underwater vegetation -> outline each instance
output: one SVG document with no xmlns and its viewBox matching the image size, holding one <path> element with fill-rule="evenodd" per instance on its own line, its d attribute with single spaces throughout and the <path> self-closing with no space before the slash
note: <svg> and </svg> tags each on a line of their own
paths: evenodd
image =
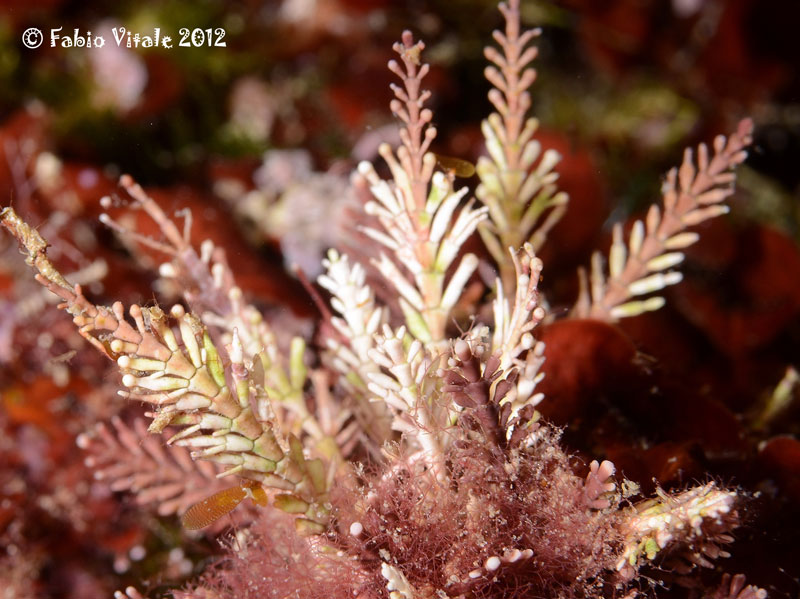
<svg viewBox="0 0 800 599">
<path fill-rule="evenodd" d="M 197 98 L 206 67 L 231 76 L 238 68 L 225 57 L 215 67 L 118 49 L 88 60 L 82 112 L 54 95 L 55 111 L 36 100 L 8 120 L 2 131 L 9 195 L 0 214 L 4 233 L 0 341 L 3 442 L 0 578 L 6 597 L 345 598 L 374 599 L 675 596 L 757 599 L 791 593 L 799 574 L 790 549 L 798 521 L 797 348 L 800 341 L 800 265 L 791 195 L 750 165 L 750 155 L 770 152 L 750 117 L 731 124 L 729 134 L 689 146 L 660 180 L 660 199 L 640 201 L 650 187 L 630 168 L 649 152 L 664 164 L 698 117 L 692 104 L 648 81 L 634 92 L 604 93 L 602 117 L 586 119 L 581 101 L 542 100 L 551 123 L 575 115 L 574 139 L 547 130 L 534 115 L 542 31 L 525 25 L 527 13 L 556 25 L 568 16 L 569 4 L 500 2 L 501 25 L 483 51 L 489 113 L 472 127 L 452 125 L 436 98 L 447 77 L 428 55 L 448 57 L 446 42 L 427 47 L 412 30 L 402 30 L 382 75 L 303 92 L 316 78 L 270 81 L 245 73 L 231 83 L 227 117 L 209 117 L 210 141 L 180 130 L 179 97 Z M 158 124 L 159 134 L 131 139 L 157 157 L 156 137 L 178 147 L 142 170 L 146 186 L 118 170 L 139 163 L 115 148 L 115 166 L 85 160 L 111 141 L 97 132 L 78 143 L 73 135 L 119 121 L 122 131 L 171 112 Z M 571 147 L 580 136 L 605 135 L 609 149 L 622 151 L 610 132 L 636 131 L 638 147 L 606 175 L 628 196 L 630 219 L 610 218 L 595 156 Z M 363 126 L 383 84 L 391 121 L 366 128 L 347 161 L 317 171 L 320 154 L 337 155 L 341 124 Z M 337 28 L 286 3 L 269 16 L 291 24 L 300 54 L 336 35 Z M 613 72 L 630 58 L 613 44 L 593 56 Z M 630 107 L 644 98 L 670 107 L 637 120 Z M 358 5 L 336 25 L 361 36 Z M 322 93 L 337 119 L 308 101 Z M 190 177 L 190 185 L 165 184 L 169 172 Z M 477 92 L 459 91 L 455 104 L 472 104 Z M 317 138 L 307 123 L 333 121 Z M 587 10 L 587 24 L 614 16 Z M 247 57 L 233 36 L 230 56 Z M 274 44 L 277 58 L 291 49 Z"/>
</svg>

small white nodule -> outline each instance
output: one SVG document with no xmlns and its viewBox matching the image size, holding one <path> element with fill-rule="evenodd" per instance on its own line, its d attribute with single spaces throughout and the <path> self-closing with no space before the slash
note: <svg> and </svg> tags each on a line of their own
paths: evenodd
<svg viewBox="0 0 800 599">
<path fill-rule="evenodd" d="M 349 530 L 350 534 L 355 537 L 359 537 L 363 531 L 363 525 L 359 522 L 356 521 L 351 524 Z"/>
<path fill-rule="evenodd" d="M 494 571 L 498 569 L 501 563 L 500 558 L 496 556 L 492 556 L 486 560 L 485 564 L 485 568 L 489 571 Z"/>
</svg>

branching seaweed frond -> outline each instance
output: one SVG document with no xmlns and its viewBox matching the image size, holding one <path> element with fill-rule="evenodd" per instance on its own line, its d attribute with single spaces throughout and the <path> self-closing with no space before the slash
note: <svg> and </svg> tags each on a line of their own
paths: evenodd
<svg viewBox="0 0 800 599">
<path fill-rule="evenodd" d="M 610 507 L 611 503 L 608 494 L 614 491 L 616 487 L 612 477 L 615 473 L 615 467 L 613 463 L 606 459 L 601 463 L 594 459 L 590 464 L 590 471 L 585 480 L 584 489 L 587 505 L 594 509 L 604 509 Z"/>
<path fill-rule="evenodd" d="M 506 294 L 502 279 L 498 278 L 496 283 L 497 295 L 493 303 L 494 321 L 494 331 L 492 341 L 492 350 L 499 358 L 500 368 L 509 373 L 513 370 L 517 372 L 516 383 L 506 396 L 504 402 L 510 404 L 514 416 L 526 405 L 534 406 L 542 400 L 543 396 L 534 392 L 543 375 L 539 371 L 544 361 L 544 343 L 536 341 L 531 331 L 546 317 L 545 309 L 539 305 L 539 293 L 538 286 L 543 266 L 542 261 L 536 257 L 532 245 L 527 243 L 517 252 L 510 247 L 509 251 L 515 275 L 513 304 Z"/>
<path fill-rule="evenodd" d="M 624 579 L 632 579 L 644 560 L 651 561 L 661 552 L 686 552 L 694 562 L 707 567 L 711 562 L 701 557 L 704 551 L 711 557 L 727 557 L 727 553 L 719 550 L 715 543 L 728 543 L 733 540 L 728 533 L 737 523 L 737 496 L 735 492 L 719 489 L 713 482 L 687 490 L 677 495 L 668 495 L 662 491 L 658 491 L 658 498 L 639 503 L 634 511 L 628 514 L 623 529 L 626 535 L 625 546 L 617 562 L 616 569 Z"/>
<path fill-rule="evenodd" d="M 488 355 L 488 346 L 477 338 L 455 340 L 447 366 L 438 371 L 445 384 L 443 390 L 463 411 L 459 416 L 459 424 L 466 429 L 479 430 L 497 455 L 518 444 L 526 436 L 536 428 L 534 410 L 532 405 L 520 411 L 508 398 L 513 393 L 518 376 L 518 370 L 514 368 L 503 371 L 499 353 Z"/>
<path fill-rule="evenodd" d="M 389 438 L 388 423 L 388 413 L 385 403 L 369 401 L 371 395 L 367 388 L 371 374 L 379 372 L 381 368 L 370 358 L 369 353 L 375 346 L 375 335 L 387 320 L 387 309 L 376 305 L 374 292 L 366 282 L 366 272 L 362 265 L 351 262 L 348 256 L 331 249 L 323 263 L 326 271 L 318 277 L 318 283 L 332 294 L 331 302 L 333 309 L 341 316 L 335 316 L 330 320 L 336 334 L 327 335 L 325 341 L 329 353 L 322 357 L 329 363 L 333 370 L 341 375 L 342 386 L 354 400 L 357 419 L 362 423 L 364 429 L 379 447 Z"/>
<path fill-rule="evenodd" d="M 696 161 L 691 149 L 687 148 L 680 168 L 673 168 L 667 175 L 663 188 L 663 209 L 654 204 L 650 208 L 644 221 L 635 221 L 625 244 L 621 225 L 615 225 L 608 261 L 609 275 L 604 274 L 603 260 L 599 252 L 594 254 L 588 282 L 585 272 L 581 271 L 581 292 L 574 310 L 576 316 L 612 321 L 658 309 L 664 305 L 665 299 L 659 296 L 638 299 L 682 281 L 682 274 L 673 268 L 684 260 L 682 250 L 697 242 L 699 235 L 686 229 L 728 212 L 730 208 L 723 202 L 733 194 L 735 175 L 733 169 L 744 161 L 747 155 L 745 149 L 752 141 L 752 121 L 747 119 L 740 122 L 737 130 L 727 139 L 720 135 L 714 140 L 712 157 L 705 143 L 698 146 Z"/>
<path fill-rule="evenodd" d="M 146 308 L 133 304 L 128 312 L 133 324 L 126 320 L 123 304 L 116 302 L 110 307 L 95 305 L 86 298 L 78 285 L 72 287 L 47 258 L 45 240 L 8 207 L 0 215 L 0 220 L 20 242 L 28 253 L 28 262 L 38 270 L 37 280 L 63 300 L 59 307 L 71 314 L 80 334 L 118 365 L 122 376 L 123 396 L 150 404 L 154 409 L 150 432 L 162 432 L 168 425 L 182 428 L 168 443 L 192 448 L 192 458 L 209 460 L 228 467 L 219 477 L 234 474 L 260 483 L 265 487 L 282 493 L 275 496 L 276 505 L 289 512 L 303 515 L 296 520 L 299 530 L 321 533 L 327 520 L 325 501 L 329 481 L 323 462 L 317 458 L 307 460 L 300 440 L 294 435 L 275 430 L 271 420 L 258 418 L 269 407 L 269 401 L 244 363 L 242 345 L 235 330 L 230 346 L 221 354 L 201 320 L 177 304 L 167 316 L 159 307 Z"/>
<path fill-rule="evenodd" d="M 401 79 L 403 86 L 393 85 L 394 98 L 391 103 L 391 110 L 403 123 L 400 130 L 402 144 L 395 155 L 387 143 L 380 146 L 379 152 L 389 166 L 393 182 L 381 180 L 370 163 L 364 162 L 359 165 L 359 175 L 367 180 L 374 199 L 366 205 L 366 211 L 377 218 L 382 230 L 366 226 L 363 231 L 390 251 L 373 260 L 378 270 L 397 291 L 409 333 L 424 343 L 432 343 L 445 350 L 445 333 L 450 312 L 460 297 L 466 283 L 479 264 L 477 257 L 470 253 L 463 255 L 451 276 L 445 276 L 458 257 L 460 248 L 486 216 L 487 208 L 473 208 L 472 201 L 457 210 L 466 192 L 466 187 L 454 192 L 451 176 L 435 172 L 436 156 L 428 151 L 437 131 L 431 124 L 433 112 L 424 106 L 431 92 L 421 89 L 422 80 L 429 70 L 429 65 L 421 63 L 420 59 L 424 44 L 415 41 L 407 30 L 394 48 L 400 57 L 400 63 L 391 60 L 388 68 Z"/>
<path fill-rule="evenodd" d="M 117 417 L 113 417 L 111 427 L 99 422 L 94 428 L 78 437 L 78 445 L 88 453 L 84 463 L 93 471 L 96 480 L 106 481 L 112 491 L 119 492 L 123 491 L 130 492 L 138 505 L 148 506 L 161 516 L 181 515 L 191 506 L 206 497 L 229 486 L 217 478 L 221 468 L 209 461 L 194 461 L 186 448 L 174 446 L 167 450 L 158 438 L 149 434 L 144 420 L 136 419 L 131 427 Z"/>
<path fill-rule="evenodd" d="M 441 357 L 433 355 L 418 339 L 411 339 L 404 326 L 394 331 L 389 325 L 384 325 L 381 333 L 375 335 L 375 348 L 369 351 L 370 358 L 384 370 L 380 372 L 370 373 L 368 388 L 375 398 L 384 401 L 394 415 L 393 428 L 406 434 L 407 442 L 421 452 L 419 456 L 430 468 L 431 473 L 441 480 L 444 476 L 444 449 L 447 443 L 446 428 L 450 425 L 451 408 L 442 401 L 440 381 L 436 375 L 436 365 Z"/>
<path fill-rule="evenodd" d="M 541 145 L 534 137 L 539 121 L 527 115 L 532 103 L 528 89 L 536 79 L 536 71 L 528 66 L 537 56 L 537 48 L 528 45 L 541 30 L 521 30 L 519 0 L 511 0 L 508 4 L 500 3 L 500 9 L 505 19 L 505 32 L 495 31 L 493 35 L 501 50 L 490 46 L 485 49 L 485 56 L 492 64 L 484 70 L 485 77 L 493 86 L 488 96 L 496 111 L 481 123 L 489 157 L 480 157 L 476 169 L 481 181 L 475 195 L 489 209 L 489 220 L 481 224 L 479 231 L 486 246 L 499 266 L 503 283 L 510 289 L 514 284 L 515 268 L 506 251 L 508 247 L 518 248 L 529 242 L 536 252 L 541 247 L 549 231 L 559 221 L 566 209 L 568 198 L 566 194 L 557 190 L 555 183 L 558 175 L 553 170 L 560 158 L 555 150 L 549 149 L 543 152 Z"/>
<path fill-rule="evenodd" d="M 543 267 L 542 261 L 535 255 L 533 247 L 526 243 L 519 252 L 509 248 L 512 264 L 515 270 L 515 278 L 513 306 L 505 294 L 502 281 L 498 279 L 497 284 L 498 294 L 493 303 L 494 323 L 493 350 L 500 352 L 501 365 L 504 369 L 515 363 L 523 352 L 532 348 L 535 342 L 531 332 L 545 317 L 545 310 L 538 304 L 539 298 L 538 284 Z"/>
<path fill-rule="evenodd" d="M 191 211 L 183 210 L 184 224 L 182 232 L 162 209 L 131 177 L 123 175 L 119 184 L 135 202 L 133 207 L 144 211 L 158 226 L 165 238 L 164 242 L 145 237 L 118 224 L 106 215 L 101 215 L 101 221 L 115 230 L 124 238 L 152 247 L 172 258 L 158 267 L 161 277 L 177 280 L 187 304 L 209 330 L 216 344 L 230 345 L 236 329 L 243 360 L 253 372 L 258 372 L 255 407 L 261 420 L 271 419 L 295 435 L 307 434 L 326 457 L 336 460 L 340 458 L 334 444 L 307 408 L 304 391 L 307 381 L 307 370 L 303 362 L 306 341 L 299 337 L 292 339 L 286 363 L 273 331 L 258 309 L 246 302 L 227 261 L 224 250 L 206 239 L 197 251 L 190 242 Z M 104 198 L 100 203 L 110 206 L 111 198 Z"/>
</svg>

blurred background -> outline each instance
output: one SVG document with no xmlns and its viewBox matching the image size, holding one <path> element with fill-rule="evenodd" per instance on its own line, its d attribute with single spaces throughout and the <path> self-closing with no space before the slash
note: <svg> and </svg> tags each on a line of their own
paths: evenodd
<svg viewBox="0 0 800 599">
<path fill-rule="evenodd" d="M 410 0 L 138 1 L 0 0 L 0 205 L 12 205 L 50 240 L 53 260 L 99 302 L 174 302 L 178 291 L 156 273 L 164 255 L 120 238 L 96 220 L 105 211 L 123 225 L 157 237 L 157 231 L 116 199 L 101 209 L 99 198 L 115 192 L 118 175 L 131 173 L 169 213 L 191 208 L 195 243 L 209 238 L 226 249 L 241 286 L 269 317 L 279 316 L 289 332 L 312 334 L 317 309 L 288 267 L 295 263 L 313 280 L 326 247 L 346 245 L 356 199 L 348 187 L 349 174 L 360 160 L 374 160 L 379 142 L 397 143 L 396 124 L 388 108 L 391 46 L 407 28 L 425 41 L 439 152 L 473 161 L 483 152 L 479 121 L 489 113 L 482 49 L 501 20 L 494 3 L 484 0 Z M 685 282 L 668 293 L 667 309 L 623 322 L 620 327 L 551 330 L 549 364 L 579 360 L 583 369 L 549 376 L 544 414 L 567 429 L 565 440 L 576 455 L 606 456 L 649 491 L 655 478 L 669 488 L 712 477 L 748 489 L 747 525 L 727 567 L 782 597 L 800 593 L 792 548 L 800 516 L 800 454 L 797 391 L 786 368 L 800 365 L 800 45 L 797 40 L 800 3 L 789 0 L 522 0 L 523 23 L 542 28 L 533 103 L 543 145 L 561 152 L 561 185 L 570 195 L 571 208 L 545 244 L 545 289 L 554 315 L 564 315 L 576 296 L 575 268 L 587 264 L 594 248 L 607 248 L 611 223 L 637 216 L 658 197 L 663 173 L 681 160 L 683 148 L 734 130 L 737 120 L 750 115 L 756 122 L 755 144 L 740 176 L 731 216 L 703 226 L 701 242 L 689 252 Z M 219 549 L 209 535 L 189 535 L 159 507 L 96 479 L 96 456 L 75 444 L 81 434 L 116 416 L 131 425 L 143 410 L 116 397 L 116 373 L 85 344 L 34 281 L 9 237 L 1 235 L 0 254 L 0 598 L 96 598 L 146 579 L 153 598 L 202 569 Z M 111 29 L 172 36 L 173 47 L 118 47 Z M 104 35 L 104 47 L 63 47 L 77 28 L 81 37 Z M 22 42 L 31 27 L 45 32 L 42 45 L 31 50 Z M 49 31 L 61 27 L 61 37 L 51 48 Z M 776 405 L 781 380 L 790 391 Z"/>
</svg>

